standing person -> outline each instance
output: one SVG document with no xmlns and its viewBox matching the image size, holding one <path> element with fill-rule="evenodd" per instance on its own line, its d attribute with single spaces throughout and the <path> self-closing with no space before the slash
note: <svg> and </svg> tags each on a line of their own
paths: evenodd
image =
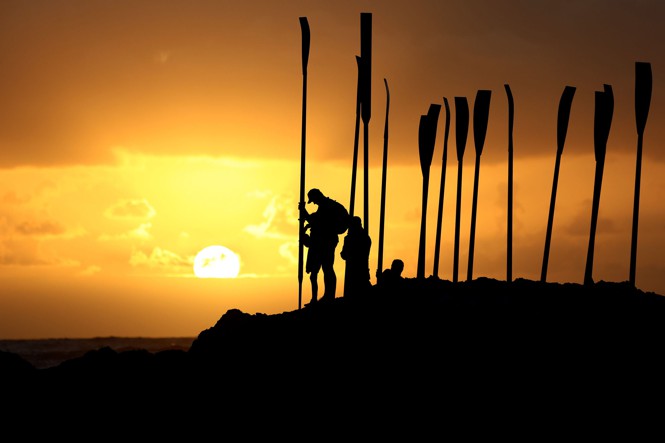
<svg viewBox="0 0 665 443">
<path fill-rule="evenodd" d="M 362 224 L 362 219 L 358 216 L 353 216 L 350 222 L 347 235 L 345 236 L 340 256 L 346 261 L 346 275 L 345 290 L 344 297 L 355 297 L 364 293 L 371 287 L 369 264 L 369 257 L 371 246 L 371 239 Z"/>
<path fill-rule="evenodd" d="M 333 220 L 337 219 L 335 206 L 339 203 L 324 195 L 319 189 L 313 188 L 307 193 L 308 203 L 315 203 L 318 207 L 317 211 L 310 214 L 306 209 L 303 203 L 299 203 L 300 216 L 307 222 L 310 231 L 309 238 L 309 246 L 305 269 L 310 275 L 312 291 L 312 299 L 307 305 L 316 303 L 318 299 L 318 272 L 323 271 L 324 292 L 321 301 L 331 300 L 335 298 L 337 279 L 334 269 L 335 250 L 339 242 L 339 235 Z"/>
</svg>

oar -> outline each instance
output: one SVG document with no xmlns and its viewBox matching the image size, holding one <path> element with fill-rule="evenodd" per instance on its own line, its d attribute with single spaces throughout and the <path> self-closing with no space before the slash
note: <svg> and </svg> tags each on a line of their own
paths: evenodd
<svg viewBox="0 0 665 443">
<path fill-rule="evenodd" d="M 433 276 L 438 278 L 440 252 L 441 236 L 445 188 L 445 183 L 447 164 L 447 146 L 449 134 L 450 120 L 450 110 L 448 101 L 446 97 L 443 98 L 446 111 L 445 130 L 443 148 L 442 163 L 440 189 L 438 207 L 436 238 L 436 240 L 433 269 Z"/>
<path fill-rule="evenodd" d="M 541 282 L 546 282 L 547 277 L 548 263 L 554 215 L 560 165 L 567 132 L 572 102 L 576 88 L 571 86 L 566 86 L 561 96 L 559 104 L 557 126 L 557 149 L 552 190 L 550 204 L 547 229 L 546 234 L 544 254 L 541 272 Z"/>
<path fill-rule="evenodd" d="M 473 271 L 475 236 L 477 204 L 480 170 L 480 162 L 485 140 L 488 124 L 491 90 L 479 90 L 476 95 L 473 114 L 473 126 L 475 150 L 476 155 L 475 162 L 474 187 L 473 192 L 471 223 L 468 264 L 467 281 L 472 281 Z"/>
<path fill-rule="evenodd" d="M 306 114 L 307 92 L 307 69 L 310 46 L 310 31 L 308 21 L 306 17 L 299 18 L 301 28 L 302 38 L 302 60 L 303 82 L 302 109 L 301 158 L 300 180 L 299 203 L 304 206 L 305 184 L 305 169 L 306 147 Z M 298 263 L 298 281 L 299 285 L 298 298 L 298 309 L 301 309 L 302 297 L 303 265 L 304 246 L 303 243 L 304 219 L 299 215 L 299 240 Z"/>
<path fill-rule="evenodd" d="M 594 141 L 594 149 L 596 164 L 594 184 L 594 191 L 592 205 L 592 215 L 591 219 L 589 243 L 584 279 L 584 284 L 589 285 L 593 284 L 593 280 L 592 275 L 594 254 L 595 238 L 602 182 L 607 142 L 613 114 L 614 102 L 612 89 L 610 85 L 604 84 L 604 91 L 595 91 Z"/>
<path fill-rule="evenodd" d="M 383 269 L 383 252 L 384 234 L 385 212 L 386 191 L 387 171 L 388 149 L 388 120 L 389 116 L 390 94 L 387 81 L 384 77 L 384 83 L 386 91 L 386 109 L 384 131 L 383 161 L 382 168 L 382 179 L 381 200 L 380 207 L 378 255 L 376 278 L 379 279 Z"/>
<path fill-rule="evenodd" d="M 359 132 L 360 110 L 360 103 L 361 99 L 360 95 L 361 83 L 360 75 L 361 69 L 361 61 L 359 56 L 356 57 L 358 72 L 357 86 L 356 107 L 354 141 L 352 165 L 351 186 L 350 196 L 349 213 L 351 217 L 354 215 L 354 210 L 356 190 L 357 172 L 357 160 L 358 154 Z M 349 268 L 345 266 L 344 294 L 348 293 L 347 289 L 349 280 L 348 275 Z"/>
<path fill-rule="evenodd" d="M 461 211 L 462 182 L 463 158 L 468 134 L 469 118 L 469 112 L 468 103 L 466 97 L 455 97 L 456 119 L 456 147 L 458 164 L 457 179 L 457 191 L 456 214 L 454 248 L 453 271 L 453 282 L 458 282 L 459 251 L 460 221 Z"/>
<path fill-rule="evenodd" d="M 361 13 L 361 81 L 362 85 L 361 90 L 361 110 L 364 132 L 364 217 L 363 224 L 367 232 L 369 232 L 369 158 L 369 123 L 371 116 L 371 75 L 372 53 L 372 13 Z"/>
<path fill-rule="evenodd" d="M 634 287 L 636 283 L 635 277 L 636 265 L 638 226 L 641 173 L 641 167 L 643 136 L 649 111 L 652 89 L 652 73 L 650 63 L 644 62 L 636 62 L 635 67 L 636 80 L 635 87 L 635 108 L 637 132 L 638 136 L 634 199 L 632 230 L 631 253 L 629 282 Z"/>
<path fill-rule="evenodd" d="M 508 181 L 507 236 L 507 274 L 506 281 L 510 283 L 512 280 L 512 235 L 513 213 L 513 135 L 514 113 L 514 101 L 510 86 L 507 84 L 503 84 L 507 95 L 508 103 Z"/>
<path fill-rule="evenodd" d="M 428 193 L 430 169 L 433 156 L 434 146 L 438 121 L 441 105 L 435 104 L 431 104 L 427 114 L 421 116 L 420 120 L 418 140 L 421 169 L 423 177 L 422 190 L 422 205 L 420 234 L 419 251 L 417 267 L 417 278 L 425 278 L 425 256 L 426 234 L 426 220 Z"/>
<path fill-rule="evenodd" d="M 350 217 L 354 215 L 357 174 L 357 164 L 359 144 L 359 126 L 360 118 L 361 96 L 361 60 L 359 56 L 355 56 L 358 70 L 356 105 L 355 129 L 354 134 L 354 141 L 352 165 L 352 173 L 351 186 L 349 210 Z"/>
</svg>

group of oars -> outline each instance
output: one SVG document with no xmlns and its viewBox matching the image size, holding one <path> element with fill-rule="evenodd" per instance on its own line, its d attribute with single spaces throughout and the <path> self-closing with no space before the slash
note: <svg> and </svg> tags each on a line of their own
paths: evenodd
<svg viewBox="0 0 665 443">
<path fill-rule="evenodd" d="M 603 90 L 595 92 L 594 135 L 595 172 L 589 240 L 584 279 L 584 284 L 592 284 L 594 249 L 604 165 L 614 106 L 612 86 L 605 84 Z M 637 132 L 638 136 L 629 279 L 630 284 L 635 286 L 635 277 L 643 137 L 651 101 L 652 81 L 651 65 L 647 62 L 635 62 L 635 108 Z M 425 278 L 426 217 L 429 182 L 429 174 L 435 143 L 437 124 L 441 107 L 437 104 L 431 104 L 427 114 L 421 116 L 418 141 L 423 182 L 422 215 L 417 272 L 417 278 Z M 475 97 L 473 117 L 473 129 L 476 157 L 469 246 L 467 280 L 473 280 L 473 269 L 478 190 L 481 156 L 487 131 L 491 91 L 479 90 Z M 576 88 L 572 86 L 565 86 L 559 103 L 557 129 L 557 150 L 541 274 L 541 281 L 546 282 L 559 171 L 568 125 L 572 103 Z M 466 146 L 469 123 L 469 109 L 466 97 L 455 97 L 456 125 L 456 140 L 458 168 L 453 270 L 453 282 L 458 281 L 460 226 L 463 158 Z M 513 190 L 513 138 L 514 102 L 510 86 L 506 83 L 505 88 L 508 101 L 508 202 L 507 243 L 507 281 L 512 281 L 512 222 Z M 433 276 L 438 277 L 440 243 L 450 115 L 448 100 L 444 97 L 446 112 L 446 122 L 443 146 L 442 171 L 435 247 Z"/>
<path fill-rule="evenodd" d="M 360 119 L 364 127 L 364 228 L 369 231 L 369 183 L 368 179 L 369 123 L 371 116 L 371 81 L 372 13 L 360 13 L 361 55 L 356 57 L 358 72 L 355 131 L 349 212 L 353 217 L 355 208 L 356 178 Z M 612 88 L 606 84 L 603 91 L 595 91 L 594 138 L 594 150 L 596 163 L 589 242 L 584 279 L 585 284 L 593 283 L 592 275 L 595 238 L 606 149 L 613 114 L 614 102 Z M 629 281 L 635 287 L 635 277 L 643 137 L 651 100 L 652 76 L 650 62 L 636 62 L 635 95 L 635 107 L 638 138 Z M 417 278 L 425 278 L 426 224 L 430 169 L 434 150 L 441 105 L 431 104 L 427 114 L 420 117 L 418 143 L 422 176 L 422 210 L 417 267 Z M 475 99 L 473 113 L 473 130 L 476 156 L 468 258 L 467 281 L 473 280 L 473 270 L 478 193 L 480 173 L 480 161 L 487 131 L 491 96 L 491 90 L 478 90 Z M 559 103 L 557 129 L 557 150 L 541 274 L 541 281 L 546 282 L 559 171 L 572 103 L 576 88 L 572 86 L 565 86 Z M 466 148 L 470 119 L 469 105 L 466 97 L 455 97 L 456 127 L 456 147 L 458 166 L 453 268 L 453 282 L 458 280 L 463 158 Z M 508 105 L 508 168 L 507 281 L 512 281 L 513 147 L 514 101 L 510 85 L 504 84 Z M 305 181 L 307 74 L 310 45 L 310 28 L 306 17 L 299 17 L 302 34 L 302 64 L 303 76 L 300 201 L 304 203 Z M 438 277 L 447 161 L 447 149 L 451 113 L 448 101 L 444 96 L 446 115 L 434 258 L 433 276 Z M 377 279 L 382 271 L 388 148 L 388 123 L 390 96 L 387 80 L 384 79 L 387 99 L 384 135 L 382 183 L 378 250 Z M 299 284 L 299 309 L 302 299 L 303 261 L 303 241 L 299 236 L 298 280 Z M 299 235 L 302 236 L 304 220 L 300 220 Z"/>
</svg>

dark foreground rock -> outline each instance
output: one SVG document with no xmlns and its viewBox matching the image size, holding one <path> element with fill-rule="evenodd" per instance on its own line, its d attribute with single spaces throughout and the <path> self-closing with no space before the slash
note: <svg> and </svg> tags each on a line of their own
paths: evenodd
<svg viewBox="0 0 665 443">
<path fill-rule="evenodd" d="M 341 298 L 282 314 L 250 314 L 234 309 L 225 312 L 215 325 L 201 332 L 188 351 L 176 350 L 153 353 L 142 350 L 118 352 L 105 347 L 51 368 L 37 370 L 12 357 L 0 356 L 5 383 L 30 395 L 54 398 L 77 398 L 80 404 L 99 404 L 101 400 L 168 407 L 187 401 L 223 401 L 252 409 L 262 407 L 277 412 L 296 401 L 301 411 L 322 404 L 340 404 L 349 410 L 405 408 L 426 409 L 443 401 L 461 408 L 505 407 L 509 404 L 527 410 L 564 400 L 574 409 L 592 400 L 595 405 L 635 400 L 639 394 L 657 395 L 665 375 L 665 296 L 641 291 L 625 283 L 599 282 L 593 285 L 543 283 L 520 279 L 510 283 L 486 278 L 457 283 L 430 278 L 426 280 L 406 279 L 398 286 L 384 288 L 377 286 L 358 299 Z"/>
</svg>

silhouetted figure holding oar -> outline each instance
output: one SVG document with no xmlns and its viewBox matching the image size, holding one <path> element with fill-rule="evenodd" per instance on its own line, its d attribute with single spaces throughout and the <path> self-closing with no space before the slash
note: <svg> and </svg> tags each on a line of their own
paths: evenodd
<svg viewBox="0 0 665 443">
<path fill-rule="evenodd" d="M 350 222 L 348 231 L 344 239 L 343 246 L 340 255 L 346 262 L 345 283 L 345 290 L 344 297 L 356 297 L 363 294 L 371 287 L 369 265 L 369 257 L 371 246 L 371 238 L 362 225 L 362 219 L 358 216 L 352 216 Z"/>
<path fill-rule="evenodd" d="M 338 218 L 336 207 L 339 203 L 324 195 L 319 189 L 313 188 L 308 193 L 308 203 L 315 203 L 318 207 L 317 211 L 309 214 L 302 202 L 299 202 L 300 218 L 308 223 L 310 229 L 308 251 L 305 271 L 309 273 L 312 289 L 312 298 L 308 305 L 318 301 L 318 272 L 323 270 L 324 293 L 321 300 L 333 300 L 335 296 L 337 279 L 334 268 L 335 251 L 339 241 L 339 232 L 335 223 Z"/>
<path fill-rule="evenodd" d="M 594 191 L 592 205 L 592 212 L 588 252 L 584 280 L 585 285 L 593 284 L 593 277 L 592 279 L 595 238 L 599 206 L 607 142 L 612 120 L 614 105 L 614 101 L 612 89 L 610 85 L 604 84 L 604 91 L 595 91 L 594 139 L 594 149 L 596 164 L 594 184 Z"/>
</svg>

